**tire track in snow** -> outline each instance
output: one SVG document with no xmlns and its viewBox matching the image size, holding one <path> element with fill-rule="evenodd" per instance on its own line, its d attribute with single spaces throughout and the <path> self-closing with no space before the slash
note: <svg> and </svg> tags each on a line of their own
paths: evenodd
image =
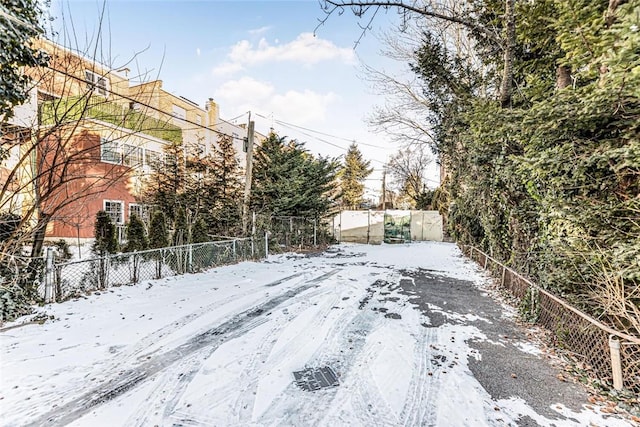
<svg viewBox="0 0 640 427">
<path fill-rule="evenodd" d="M 249 290 L 238 294 L 234 294 L 220 300 L 218 300 L 186 315 L 167 325 L 158 329 L 150 334 L 137 341 L 134 347 L 129 349 L 125 352 L 120 352 L 116 354 L 114 364 L 122 366 L 122 358 L 129 359 L 136 357 L 141 359 L 146 358 L 149 354 L 139 354 L 141 353 L 162 338 L 182 328 L 188 324 L 211 312 L 214 309 L 229 302 L 256 292 L 255 287 Z M 282 278 L 262 286 L 273 287 L 308 273 L 303 271 Z"/>
<path fill-rule="evenodd" d="M 400 415 L 402 425 L 406 426 L 429 425 L 435 425 L 435 409 L 432 398 L 432 394 L 437 386 L 433 383 L 437 382 L 440 374 L 439 370 L 433 372 L 430 365 L 431 361 L 431 344 L 437 342 L 437 328 L 427 328 L 425 326 L 421 332 L 421 336 L 416 345 L 415 357 L 417 369 L 414 373 L 409 389 L 404 407 Z"/>
<path fill-rule="evenodd" d="M 372 356 L 370 352 L 365 351 L 368 336 L 382 323 L 381 315 L 370 309 L 371 295 L 362 300 L 359 307 L 351 306 L 344 308 L 345 312 L 333 321 L 333 325 L 328 331 L 323 343 L 308 360 L 305 366 L 316 367 L 327 365 L 333 366 L 338 374 L 341 384 L 347 386 L 320 390 L 312 393 L 302 390 L 292 382 L 264 413 L 256 422 L 261 425 L 328 425 L 343 424 L 353 420 L 353 413 L 348 420 L 341 419 L 339 412 L 348 399 L 357 413 L 356 417 L 361 425 L 380 425 L 385 410 L 375 415 L 371 413 L 369 404 L 374 401 L 379 403 L 377 407 L 382 408 L 386 403 L 379 394 L 371 393 L 373 385 L 362 385 L 359 377 L 353 377 L 354 373 L 360 369 L 353 369 L 356 365 L 364 363 L 366 359 Z M 398 420 L 387 419 L 384 425 L 396 425 Z M 383 278 L 391 280 L 394 276 L 392 271 Z M 281 417 L 286 413 L 286 419 Z"/>
<path fill-rule="evenodd" d="M 169 351 L 155 357 L 137 367 L 126 371 L 116 378 L 45 414 L 28 424 L 29 426 L 54 425 L 66 425 L 88 413 L 92 408 L 120 396 L 152 376 L 190 355 L 208 346 L 218 347 L 227 340 L 243 334 L 250 328 L 257 326 L 258 322 L 263 320 L 256 319 L 256 315 L 269 311 L 280 304 L 313 287 L 337 273 L 341 268 L 336 268 L 278 296 L 238 314 L 216 327 L 195 336 L 184 344 L 180 345 Z"/>
<path fill-rule="evenodd" d="M 54 395 L 48 390 L 44 390 L 40 393 L 32 396 L 31 401 L 36 400 L 41 403 L 34 409 L 29 400 L 21 403 L 26 407 L 18 410 L 22 413 L 32 411 L 34 417 L 38 416 L 40 408 L 47 407 L 56 408 L 61 403 L 60 395 L 78 394 L 79 392 L 91 390 L 92 385 L 94 390 L 97 385 L 86 380 L 90 378 L 103 377 L 106 382 L 100 382 L 101 385 L 108 384 L 108 379 L 121 375 L 124 369 L 135 369 L 135 366 L 152 358 L 153 354 L 160 351 L 161 347 L 148 351 L 150 347 L 163 338 L 179 330 L 189 324 L 210 313 L 216 308 L 227 303 L 254 293 L 263 287 L 274 287 L 282 284 L 304 275 L 310 275 L 310 271 L 301 271 L 281 278 L 269 283 L 252 288 L 244 292 L 234 294 L 198 309 L 154 331 L 138 340 L 131 346 L 115 353 L 110 358 L 96 363 L 91 371 L 69 384 L 69 387 L 64 390 L 58 387 Z"/>
</svg>

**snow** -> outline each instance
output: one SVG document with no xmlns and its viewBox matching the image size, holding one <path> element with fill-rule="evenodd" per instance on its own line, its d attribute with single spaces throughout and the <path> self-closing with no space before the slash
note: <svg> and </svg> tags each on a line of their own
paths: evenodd
<svg viewBox="0 0 640 427">
<path fill-rule="evenodd" d="M 487 339 L 473 323 L 477 321 L 491 323 L 490 319 L 447 311 L 447 306 L 431 308 L 455 321 L 436 327 L 407 301 L 409 297 L 390 287 L 382 299 L 372 288 L 374 282 L 399 283 L 401 269 L 428 269 L 440 275 L 485 284 L 487 279 L 452 244 L 427 242 L 408 245 L 339 245 L 323 255 L 305 257 L 291 254 L 272 256 L 265 263 L 245 262 L 198 274 L 180 276 L 110 289 L 87 297 L 38 309 L 54 320 L 1 331 L 0 410 L 2 425 L 144 426 L 151 425 L 254 425 L 405 425 L 480 426 L 514 425 L 526 414 L 542 425 L 566 426 L 595 424 L 619 427 L 627 424 L 622 420 L 608 418 L 592 409 L 574 413 L 559 402 L 551 408 L 569 419 L 552 421 L 536 413 L 522 398 L 494 400 L 474 377 L 468 366 L 469 359 L 482 360 L 482 355 L 468 343 Z M 339 376 L 340 385 L 310 393 L 295 386 L 292 372 L 307 368 L 331 366 Z M 518 342 L 518 349 L 536 354 L 534 345 Z M 20 319 L 7 328 L 27 320 Z"/>
</svg>

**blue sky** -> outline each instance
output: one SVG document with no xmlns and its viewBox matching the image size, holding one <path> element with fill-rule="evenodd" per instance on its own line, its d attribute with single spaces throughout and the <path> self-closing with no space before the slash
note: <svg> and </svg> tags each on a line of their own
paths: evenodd
<svg viewBox="0 0 640 427">
<path fill-rule="evenodd" d="M 374 132 L 364 120 L 373 113 L 374 106 L 384 104 L 384 98 L 376 94 L 363 77 L 361 63 L 378 68 L 399 70 L 406 65 L 394 63 L 380 55 L 381 44 L 374 35 L 394 24 L 395 12 L 378 13 L 370 31 L 354 51 L 354 43 L 361 34 L 357 19 L 350 13 L 333 16 L 313 34 L 320 19 L 326 17 L 317 0 L 264 1 L 227 1 L 114 0 L 106 2 L 102 36 L 105 62 L 115 67 L 128 66 L 132 75 L 141 74 L 145 80 L 162 79 L 164 89 L 192 100 L 202 106 L 210 96 L 220 104 L 222 118 L 246 122 L 250 110 L 258 131 L 266 133 L 272 125 L 278 134 L 304 141 L 307 148 L 314 153 L 332 156 L 344 155 L 350 140 L 355 140 L 366 158 L 371 160 L 376 170 L 367 184 L 371 189 L 380 189 L 382 164 L 399 148 L 382 135 Z M 54 0 L 51 9 L 59 39 L 69 47 L 82 49 L 96 34 L 103 4 L 101 0 Z M 340 138 L 324 136 L 294 128 L 283 123 L 320 131 Z M 75 40 L 64 35 L 75 33 Z"/>
</svg>

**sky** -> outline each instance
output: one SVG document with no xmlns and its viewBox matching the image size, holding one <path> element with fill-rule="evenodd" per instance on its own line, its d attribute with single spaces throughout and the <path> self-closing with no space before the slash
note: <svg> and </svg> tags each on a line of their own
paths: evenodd
<svg viewBox="0 0 640 427">
<path fill-rule="evenodd" d="M 103 57 L 101 61 L 115 68 L 129 67 L 131 76 L 140 76 L 141 80 L 161 79 L 165 90 L 192 100 L 202 106 L 209 97 L 220 105 L 222 119 L 246 124 L 250 111 L 258 132 L 265 134 L 273 127 L 278 134 L 303 142 L 311 153 L 333 157 L 343 156 L 353 140 L 375 169 L 366 184 L 370 197 L 381 191 L 382 167 L 400 147 L 383 134 L 376 132 L 367 122 L 377 106 L 384 105 L 385 100 L 366 78 L 362 64 L 396 74 L 406 72 L 406 64 L 395 62 L 381 55 L 382 44 L 377 36 L 397 26 L 397 12 L 378 12 L 368 31 L 356 47 L 362 32 L 358 19 L 350 12 L 329 17 L 325 24 L 318 27 L 320 20 L 326 17 L 317 0 L 247 1 L 107 0 L 53 0 L 50 11 L 53 29 L 58 33 L 53 39 L 71 48 L 83 50 L 87 45 L 96 45 L 96 35 L 100 33 Z M 428 186 L 437 186 L 437 171 L 435 161 Z"/>
</svg>

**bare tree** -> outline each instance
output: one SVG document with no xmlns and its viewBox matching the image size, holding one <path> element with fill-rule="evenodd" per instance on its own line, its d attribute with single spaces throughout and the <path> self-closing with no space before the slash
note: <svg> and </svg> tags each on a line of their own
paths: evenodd
<svg viewBox="0 0 640 427">
<path fill-rule="evenodd" d="M 140 99 L 141 94 L 128 87 L 128 78 L 122 77 L 109 83 L 109 78 L 119 74 L 118 70 L 130 64 L 138 54 L 129 61 L 119 65 L 104 65 L 109 49 L 102 35 L 102 19 L 99 20 L 98 31 L 86 49 L 70 49 L 43 39 L 34 40 L 34 47 L 47 52 L 50 60 L 46 66 L 26 68 L 24 72 L 33 86 L 31 104 L 34 113 L 18 124 L 15 120 L 3 123 L 0 130 L 2 149 L 11 155 L 0 160 L 0 213 L 11 213 L 11 228 L 5 228 L 0 244 L 0 267 L 22 255 L 24 248 L 30 248 L 32 259 L 41 256 L 46 232 L 53 222 L 79 228 L 83 224 L 90 228 L 95 214 L 85 207 L 92 201 L 102 200 L 106 191 L 116 186 L 124 189 L 138 179 L 136 167 L 140 159 L 132 152 L 112 152 L 113 157 L 106 161 L 105 139 L 122 147 L 130 146 L 134 151 L 148 134 L 164 137 L 169 132 L 180 132 L 179 127 L 168 125 L 169 115 L 152 117 L 139 108 L 132 108 L 131 104 Z M 65 27 L 62 35 L 67 44 L 77 40 L 75 33 L 67 33 L 71 25 Z"/>
<path fill-rule="evenodd" d="M 412 145 L 400 150 L 392 157 L 386 167 L 390 174 L 393 180 L 393 185 L 401 197 L 407 198 L 412 206 L 421 209 L 426 208 L 431 200 L 427 200 L 429 192 L 427 188 L 427 172 L 428 168 L 433 162 L 433 158 L 427 151 L 425 145 Z"/>
<path fill-rule="evenodd" d="M 322 8 L 326 15 L 320 22 L 319 27 L 323 25 L 333 14 L 343 14 L 347 9 L 359 18 L 364 18 L 369 14 L 370 18 L 365 25 L 360 25 L 363 34 L 371 28 L 371 23 L 380 9 L 387 10 L 394 9 L 400 12 L 404 23 L 409 22 L 412 16 L 426 17 L 428 27 L 438 22 L 442 22 L 463 27 L 473 34 L 486 40 L 494 45 L 495 49 L 502 52 L 503 62 L 503 67 L 500 80 L 498 98 L 502 107 L 508 107 L 511 103 L 513 83 L 513 63 L 515 52 L 515 0 L 504 0 L 505 9 L 502 34 L 498 29 L 482 25 L 478 17 L 474 15 L 472 10 L 457 6 L 455 2 L 434 0 L 412 1 L 397 0 L 393 1 L 355 0 L 320 0 Z"/>
</svg>

